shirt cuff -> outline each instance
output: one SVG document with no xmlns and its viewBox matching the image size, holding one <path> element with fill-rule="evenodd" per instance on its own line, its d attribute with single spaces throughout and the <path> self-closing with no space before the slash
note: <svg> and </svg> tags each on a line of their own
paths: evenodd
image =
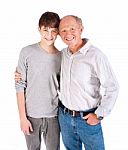
<svg viewBox="0 0 128 150">
<path fill-rule="evenodd" d="M 106 109 L 101 106 L 98 106 L 98 107 L 95 112 L 96 115 L 99 116 L 105 117 L 109 115 L 111 111 L 111 110 Z"/>
</svg>

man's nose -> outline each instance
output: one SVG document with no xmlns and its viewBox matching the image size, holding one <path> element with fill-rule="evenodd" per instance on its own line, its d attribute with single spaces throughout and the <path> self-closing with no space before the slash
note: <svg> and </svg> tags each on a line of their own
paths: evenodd
<svg viewBox="0 0 128 150">
<path fill-rule="evenodd" d="M 71 32 L 72 31 L 68 30 L 66 31 L 66 35 L 71 34 Z"/>
</svg>

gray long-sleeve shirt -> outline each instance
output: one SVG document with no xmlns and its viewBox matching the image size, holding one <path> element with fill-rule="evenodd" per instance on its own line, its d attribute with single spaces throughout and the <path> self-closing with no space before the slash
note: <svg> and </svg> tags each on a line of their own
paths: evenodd
<svg viewBox="0 0 128 150">
<path fill-rule="evenodd" d="M 35 44 L 31 45 L 30 45 L 22 49 L 20 53 L 17 69 L 17 71 L 21 73 L 22 77 L 22 81 L 18 83 L 16 83 L 15 88 L 16 86 L 16 91 L 19 92 L 23 91 L 25 94 L 25 98 L 27 115 L 31 117 L 37 118 L 48 117 L 52 117 L 57 115 L 58 103 L 58 95 L 57 91 L 59 86 L 58 79 L 60 73 L 61 55 L 61 51 L 56 54 L 50 54 L 48 53 L 40 47 L 38 43 Z"/>
</svg>

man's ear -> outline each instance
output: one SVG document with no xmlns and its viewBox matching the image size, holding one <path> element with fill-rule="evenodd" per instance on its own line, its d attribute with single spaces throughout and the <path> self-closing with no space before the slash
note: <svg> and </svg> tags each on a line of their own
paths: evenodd
<svg viewBox="0 0 128 150">
<path fill-rule="evenodd" d="M 83 32 L 84 28 L 85 27 L 81 26 L 81 34 Z"/>
</svg>

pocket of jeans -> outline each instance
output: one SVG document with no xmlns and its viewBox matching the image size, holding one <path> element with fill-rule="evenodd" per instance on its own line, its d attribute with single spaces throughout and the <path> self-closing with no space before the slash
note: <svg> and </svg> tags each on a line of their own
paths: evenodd
<svg viewBox="0 0 128 150">
<path fill-rule="evenodd" d="M 82 117 L 82 119 L 86 125 L 91 126 L 89 127 L 93 126 L 97 126 L 101 124 L 101 122 L 97 123 L 99 124 L 91 125 L 87 123 L 87 119 L 83 119 Z"/>
<path fill-rule="evenodd" d="M 91 125 L 86 122 L 86 125 L 88 130 L 87 131 L 92 134 L 96 134 L 102 131 L 101 128 L 101 123 L 99 123 L 95 125 Z"/>
<path fill-rule="evenodd" d="M 92 126 L 97 126 L 101 123 L 100 122 L 94 125 L 89 124 L 88 125 L 87 120 L 85 120 L 87 125 Z"/>
</svg>

